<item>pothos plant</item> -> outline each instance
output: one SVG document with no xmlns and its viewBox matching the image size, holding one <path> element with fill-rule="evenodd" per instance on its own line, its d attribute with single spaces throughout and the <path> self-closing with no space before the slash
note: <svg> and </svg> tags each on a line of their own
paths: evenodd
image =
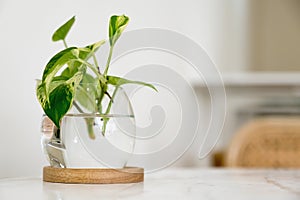
<svg viewBox="0 0 300 200">
<path fill-rule="evenodd" d="M 99 67 L 95 53 L 106 41 L 102 40 L 90 45 L 83 47 L 68 47 L 66 41 L 66 37 L 68 33 L 75 21 L 75 16 L 70 19 L 55 31 L 52 37 L 53 42 L 62 41 L 65 48 L 53 56 L 46 65 L 41 79 L 38 84 L 36 91 L 37 97 L 45 113 L 52 121 L 59 130 L 61 121 L 73 105 L 79 112 L 83 112 L 79 104 L 93 113 L 102 115 L 103 124 L 102 129 L 102 134 L 105 135 L 106 125 L 110 118 L 106 117 L 110 112 L 111 107 L 114 101 L 114 98 L 120 86 L 124 84 L 138 84 L 146 86 L 156 90 L 154 86 L 150 84 L 138 81 L 134 81 L 115 76 L 108 75 L 110 65 L 114 47 L 128 23 L 129 19 L 126 15 L 117 16 L 115 15 L 110 17 L 109 26 L 109 52 L 105 66 Z M 94 139 L 95 135 L 93 131 L 94 118 L 85 118 L 88 131 L 90 138 Z M 87 94 L 85 84 L 81 83 L 92 83 L 96 87 L 91 87 Z M 109 102 L 106 108 L 103 108 L 102 102 L 104 101 L 104 98 L 109 98 Z M 109 85 L 114 88 L 111 95 L 108 90 Z M 96 99 L 96 101 L 89 101 L 89 99 Z"/>
</svg>

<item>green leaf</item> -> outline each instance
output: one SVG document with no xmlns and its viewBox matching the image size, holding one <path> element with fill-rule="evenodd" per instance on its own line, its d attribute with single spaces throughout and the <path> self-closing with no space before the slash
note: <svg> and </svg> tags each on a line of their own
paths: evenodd
<svg viewBox="0 0 300 200">
<path fill-rule="evenodd" d="M 107 76 L 107 82 L 112 85 L 119 86 L 125 84 L 136 84 L 146 86 L 151 88 L 156 91 L 158 90 L 151 84 L 145 83 L 146 82 L 136 81 L 128 80 L 120 77 L 112 76 Z"/>
<path fill-rule="evenodd" d="M 50 93 L 49 97 L 49 101 L 46 100 L 44 91 L 45 90 L 41 88 L 45 85 L 40 85 L 37 90 L 38 96 L 38 98 L 42 106 L 44 111 L 46 114 L 59 129 L 60 127 L 60 121 L 65 114 L 67 113 L 70 108 L 72 104 L 74 92 L 74 88 L 72 84 L 67 84 L 63 83 L 58 86 Z"/>
<path fill-rule="evenodd" d="M 79 56 L 78 57 L 83 60 L 88 60 L 92 55 L 95 52 L 105 43 L 105 40 L 101 40 L 101 41 L 95 43 L 87 46 L 83 48 L 78 48 L 79 52 Z M 82 64 L 81 62 L 75 60 L 69 63 L 67 68 L 65 69 L 64 70 L 61 75 L 62 76 L 69 78 L 73 76 L 78 70 Z"/>
<path fill-rule="evenodd" d="M 86 109 L 91 112 L 97 112 L 97 104 L 96 99 L 98 91 L 97 88 L 97 83 L 99 83 L 99 81 L 92 76 L 88 74 L 85 74 L 81 82 L 78 86 L 76 92 L 75 99 L 80 105 Z"/>
<path fill-rule="evenodd" d="M 42 82 L 45 83 L 45 92 L 48 93 L 49 91 L 49 86 L 51 81 L 57 72 L 66 64 L 77 59 L 79 54 L 78 49 L 74 47 L 70 47 L 58 53 L 53 57 L 50 60 L 47 64 L 45 68 L 43 73 Z"/>
<path fill-rule="evenodd" d="M 70 19 L 55 31 L 52 37 L 52 41 L 54 41 L 65 40 L 66 36 L 71 28 L 75 21 L 75 16 L 74 16 Z"/>
<path fill-rule="evenodd" d="M 74 62 L 69 62 L 68 65 L 69 66 L 65 68 L 62 72 L 60 76 L 67 78 L 67 79 L 72 77 L 78 70 L 78 67 L 76 66 L 81 66 L 81 63 L 77 61 L 72 61 Z"/>
<path fill-rule="evenodd" d="M 126 27 L 129 21 L 129 19 L 128 17 L 124 15 L 119 16 L 113 15 L 115 16 L 111 16 L 109 24 L 109 35 L 110 45 L 113 46 L 115 46 L 114 45 Z"/>
<path fill-rule="evenodd" d="M 57 77 L 50 83 L 50 87 L 51 89 L 49 93 L 44 92 L 47 91 L 45 90 L 46 84 L 42 82 L 38 85 L 37 92 L 37 96 L 40 103 L 43 109 L 46 114 L 53 122 L 59 129 L 60 127 L 60 121 L 65 114 L 67 113 L 71 106 L 73 102 L 73 100 L 75 93 L 75 89 L 81 80 L 83 75 L 83 72 L 79 71 L 71 78 L 67 80 L 65 80 L 61 77 Z"/>
<path fill-rule="evenodd" d="M 105 40 L 100 40 L 102 41 L 99 41 L 93 44 L 86 46 L 86 48 L 93 52 L 96 52 L 99 48 L 101 46 L 105 43 Z"/>
<path fill-rule="evenodd" d="M 47 94 L 46 96 L 45 88 L 45 84 L 41 82 L 40 82 L 37 87 L 36 90 L 36 94 L 40 104 L 41 104 L 41 105 L 43 109 L 46 105 L 48 98 Z"/>
<path fill-rule="evenodd" d="M 71 47 L 61 51 L 52 57 L 45 67 L 43 74 L 42 81 L 46 81 L 46 80 L 51 78 L 52 79 L 54 75 L 58 72 L 61 67 L 71 61 L 76 59 L 78 57 L 78 53 L 79 53 L 76 47 Z"/>
<path fill-rule="evenodd" d="M 54 77 L 50 83 L 49 88 L 49 92 L 53 91 L 55 88 L 61 84 L 62 84 L 68 80 L 68 78 L 61 76 L 56 76 L 58 77 Z"/>
</svg>

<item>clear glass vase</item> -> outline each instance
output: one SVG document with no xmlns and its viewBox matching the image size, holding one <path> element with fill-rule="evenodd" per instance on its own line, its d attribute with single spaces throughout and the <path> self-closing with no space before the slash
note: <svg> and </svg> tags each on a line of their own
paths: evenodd
<svg viewBox="0 0 300 200">
<path fill-rule="evenodd" d="M 43 116 L 42 125 L 42 133 L 43 131 L 42 143 L 43 149 L 51 166 L 65 168 L 121 168 L 125 167 L 134 150 L 135 142 L 135 121 L 133 111 L 129 99 L 124 90 L 120 86 L 116 91 L 113 89 L 108 91 L 109 94 L 99 104 L 99 99 L 93 97 L 96 95 L 87 95 L 85 100 L 83 93 L 87 94 L 93 90 L 92 88 L 97 86 L 92 84 L 88 85 L 86 84 L 76 91 L 75 100 L 71 109 L 63 118 L 60 125 L 60 130 L 58 130 L 47 116 Z M 104 111 L 101 114 L 99 108 Z M 106 111 L 109 107 L 109 112 Z"/>
</svg>

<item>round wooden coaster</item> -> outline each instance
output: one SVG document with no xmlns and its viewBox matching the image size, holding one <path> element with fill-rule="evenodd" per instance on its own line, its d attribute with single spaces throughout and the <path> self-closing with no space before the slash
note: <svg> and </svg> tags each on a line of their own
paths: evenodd
<svg viewBox="0 0 300 200">
<path fill-rule="evenodd" d="M 136 167 L 128 167 L 121 169 L 108 169 L 110 168 L 102 169 L 83 169 L 61 168 L 56 168 L 48 166 L 43 168 L 43 181 L 48 182 L 58 183 L 81 184 L 103 184 L 126 183 L 133 183 L 142 182 L 144 179 L 144 169 Z"/>
</svg>

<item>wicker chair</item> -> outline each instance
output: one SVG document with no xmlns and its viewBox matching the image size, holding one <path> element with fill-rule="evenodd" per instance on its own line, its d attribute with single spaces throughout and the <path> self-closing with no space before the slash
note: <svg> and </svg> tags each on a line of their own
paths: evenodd
<svg viewBox="0 0 300 200">
<path fill-rule="evenodd" d="M 225 165 L 229 167 L 246 167 L 269 168 L 300 168 L 300 117 L 265 117 L 255 119 L 243 126 L 240 131 L 236 134 L 231 143 L 226 154 Z"/>
</svg>

